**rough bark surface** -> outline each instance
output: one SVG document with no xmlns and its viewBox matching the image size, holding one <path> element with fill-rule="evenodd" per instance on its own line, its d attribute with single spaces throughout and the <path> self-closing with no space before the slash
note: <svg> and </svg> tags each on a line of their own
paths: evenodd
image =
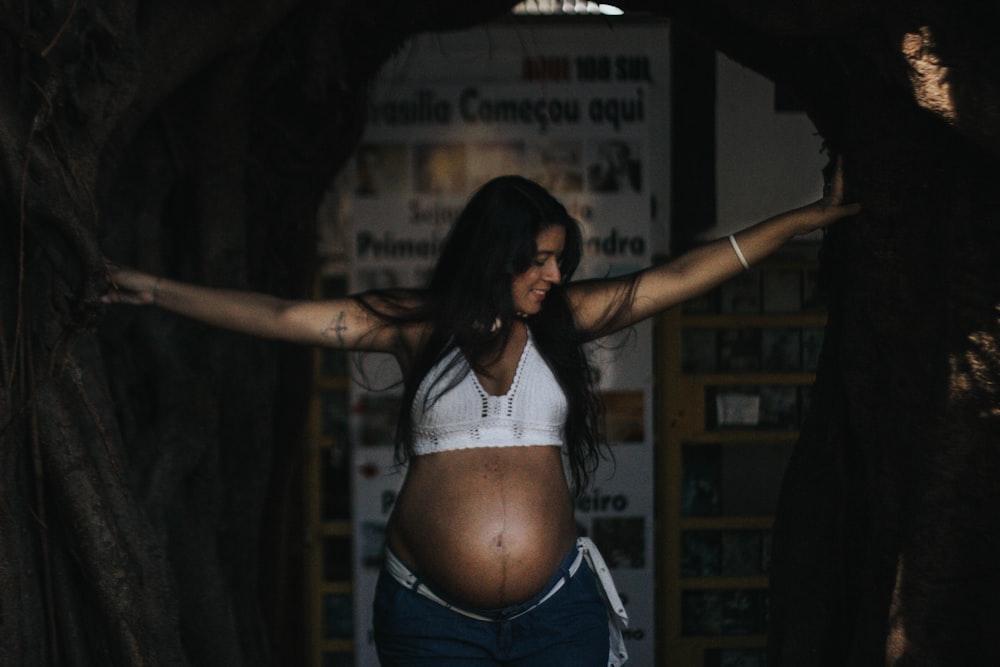
<svg viewBox="0 0 1000 667">
<path fill-rule="evenodd" d="M 337 168 L 354 148 L 362 126 L 367 83 L 385 58 L 413 32 L 462 26 L 492 17 L 511 3 L 359 3 L 294 0 L 260 2 L 0 1 L 0 461 L 0 665 L 249 665 L 301 663 L 294 598 L 274 582 L 288 582 L 275 540 L 296 544 L 300 538 L 282 522 L 297 513 L 286 482 L 297 463 L 299 423 L 308 379 L 305 351 L 199 327 L 151 309 L 103 308 L 99 299 L 107 287 L 102 257 L 205 283 L 305 297 L 312 283 L 315 211 Z M 292 507 L 288 517 L 273 508 Z"/>
<path fill-rule="evenodd" d="M 994 601 L 1000 593 L 1000 513 L 1000 394 L 1000 193 L 994 184 L 1000 175 L 1000 145 L 997 141 L 998 48 L 990 30 L 1000 10 L 982 3 L 836 3 L 835 2 L 673 3 L 674 17 L 717 48 L 794 90 L 832 151 L 845 157 L 849 196 L 864 202 L 863 214 L 835 226 L 826 236 L 821 260 L 832 306 L 810 414 L 785 479 L 776 521 L 771 583 L 769 664 L 781 666 L 969 665 L 1000 663 L 1000 649 L 991 637 L 1000 624 Z"/>
<path fill-rule="evenodd" d="M 295 629 L 282 617 L 295 600 L 273 593 L 286 565 L 260 546 L 291 534 L 273 513 L 295 460 L 301 394 L 306 384 L 304 351 L 207 329 L 151 309 L 104 309 L 104 256 L 184 279 L 293 296 L 308 295 L 313 267 L 315 211 L 324 190 L 360 135 L 367 82 L 384 59 L 412 32 L 459 27 L 495 16 L 512 2 L 327 2 L 312 0 L 182 2 L 118 0 L 0 1 L 0 665 L 228 665 L 297 664 Z M 824 243 L 823 264 L 833 303 L 812 411 L 785 481 L 777 523 L 772 583 L 770 665 L 787 666 L 998 664 L 996 599 L 1000 598 L 1000 453 L 1000 193 L 1000 47 L 990 32 L 1000 17 L 991 3 L 808 0 L 635 2 L 623 5 L 668 15 L 685 31 L 794 90 L 831 148 L 845 156 L 850 195 L 866 205 L 858 219 L 836 225 Z"/>
</svg>

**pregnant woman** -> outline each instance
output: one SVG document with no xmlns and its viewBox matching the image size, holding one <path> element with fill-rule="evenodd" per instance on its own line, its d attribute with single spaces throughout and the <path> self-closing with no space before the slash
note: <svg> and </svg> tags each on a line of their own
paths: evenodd
<svg viewBox="0 0 1000 667">
<path fill-rule="evenodd" d="M 515 175 L 491 180 L 472 196 L 447 237 L 428 285 L 419 289 L 378 290 L 327 301 L 288 301 L 264 295 L 195 286 L 110 264 L 108 302 L 152 304 L 212 324 L 259 336 L 395 356 L 404 377 L 404 389 L 397 433 L 397 456 L 408 465 L 406 477 L 387 526 L 386 560 L 375 591 L 375 643 L 383 666 L 490 665 L 600 667 L 623 664 L 626 657 L 620 634 L 627 619 L 600 554 L 587 538 L 578 538 L 572 496 L 583 491 L 601 456 L 600 411 L 584 344 L 629 326 L 706 291 L 745 269 L 799 234 L 811 232 L 859 209 L 842 203 L 842 180 L 838 169 L 825 198 L 693 250 L 671 262 L 620 278 L 571 282 L 583 250 L 580 226 L 543 187 Z"/>
</svg>

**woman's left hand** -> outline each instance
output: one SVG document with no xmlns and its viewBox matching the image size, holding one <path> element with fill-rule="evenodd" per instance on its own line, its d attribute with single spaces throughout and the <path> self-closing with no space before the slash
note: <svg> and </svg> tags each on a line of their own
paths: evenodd
<svg viewBox="0 0 1000 667">
<path fill-rule="evenodd" d="M 802 227 L 798 234 L 807 233 L 826 226 L 841 218 L 855 215 L 862 209 L 859 202 L 844 203 L 844 186 L 843 163 L 842 157 L 838 156 L 831 176 L 824 188 L 824 193 L 822 198 L 800 210 L 803 215 L 799 216 Z"/>
<path fill-rule="evenodd" d="M 123 266 L 109 260 L 105 259 L 105 265 L 110 288 L 102 298 L 103 303 L 116 303 L 136 305 L 150 305 L 156 303 L 156 294 L 159 280 L 156 276 Z"/>
</svg>

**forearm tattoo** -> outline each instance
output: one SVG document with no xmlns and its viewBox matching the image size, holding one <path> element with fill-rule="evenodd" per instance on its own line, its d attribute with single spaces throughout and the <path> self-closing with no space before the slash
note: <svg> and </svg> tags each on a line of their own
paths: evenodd
<svg viewBox="0 0 1000 667">
<path fill-rule="evenodd" d="M 341 310 L 333 317 L 328 325 L 320 333 L 324 337 L 336 336 L 337 343 L 341 346 L 345 346 L 344 333 L 348 330 L 345 323 L 346 316 L 346 312 Z"/>
</svg>

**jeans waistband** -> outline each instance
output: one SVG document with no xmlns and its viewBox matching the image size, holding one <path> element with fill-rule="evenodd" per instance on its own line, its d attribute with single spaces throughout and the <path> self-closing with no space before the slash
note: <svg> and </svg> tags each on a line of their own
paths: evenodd
<svg viewBox="0 0 1000 667">
<path fill-rule="evenodd" d="M 576 573 L 584 560 L 584 552 L 577 545 L 568 556 L 554 576 L 554 580 L 544 591 L 527 603 L 527 607 L 508 615 L 501 614 L 491 615 L 467 609 L 446 600 L 432 590 L 395 555 L 390 549 L 386 548 L 385 557 L 386 571 L 401 585 L 431 600 L 452 611 L 472 619 L 489 622 L 507 621 L 523 615 L 540 606 L 558 592 Z"/>
</svg>

